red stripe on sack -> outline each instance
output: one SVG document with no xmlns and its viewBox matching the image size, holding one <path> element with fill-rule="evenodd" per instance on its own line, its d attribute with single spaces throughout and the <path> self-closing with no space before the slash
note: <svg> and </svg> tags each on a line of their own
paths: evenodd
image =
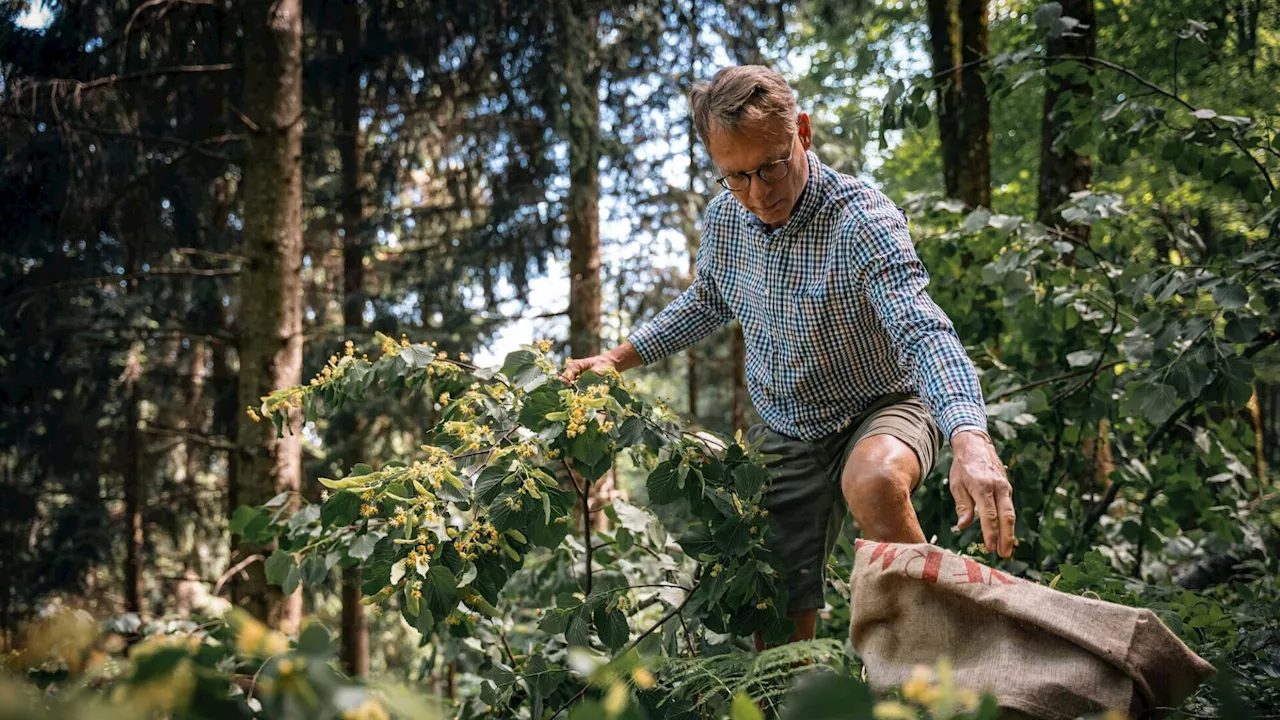
<svg viewBox="0 0 1280 720">
<path fill-rule="evenodd" d="M 887 571 L 892 564 L 896 556 L 896 550 L 889 548 L 888 543 L 879 543 L 873 551 L 868 561 L 869 564 L 873 564 L 883 555 L 883 559 L 881 567 L 881 571 Z"/>
<path fill-rule="evenodd" d="M 936 584 L 938 580 L 943 558 L 942 552 L 929 552 L 926 557 L 926 560 L 921 579 L 924 581 Z"/>
<path fill-rule="evenodd" d="M 966 557 L 962 557 L 965 567 L 966 573 L 955 573 L 952 577 L 965 577 L 966 580 L 955 584 L 986 584 L 982 572 L 983 566 Z"/>
</svg>

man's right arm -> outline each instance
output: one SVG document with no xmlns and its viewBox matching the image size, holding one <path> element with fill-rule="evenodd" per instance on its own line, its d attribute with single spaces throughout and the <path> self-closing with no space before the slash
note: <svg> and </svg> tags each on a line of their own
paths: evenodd
<svg viewBox="0 0 1280 720">
<path fill-rule="evenodd" d="M 650 364 L 686 349 L 709 335 L 732 318 L 732 312 L 721 296 L 710 274 L 700 267 L 691 286 L 652 320 L 636 330 L 630 335 L 628 344 L 634 347 L 641 364 Z"/>
<path fill-rule="evenodd" d="M 685 349 L 704 338 L 731 319 L 733 314 L 716 287 L 709 268 L 710 243 L 704 242 L 698 253 L 696 274 L 692 285 L 652 320 L 634 331 L 626 342 L 598 356 L 573 360 L 566 369 L 566 378 L 572 380 L 583 371 L 606 365 L 612 366 L 620 372 L 656 361 Z"/>
</svg>

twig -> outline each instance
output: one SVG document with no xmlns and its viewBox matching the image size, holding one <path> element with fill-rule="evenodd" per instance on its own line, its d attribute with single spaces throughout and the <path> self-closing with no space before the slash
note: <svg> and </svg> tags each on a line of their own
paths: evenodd
<svg viewBox="0 0 1280 720">
<path fill-rule="evenodd" d="M 263 560 L 263 555 L 255 553 L 247 557 L 227 570 L 216 582 L 212 590 L 212 595 L 216 596 L 220 593 L 221 589 L 227 580 L 254 562 Z"/>
<path fill-rule="evenodd" d="M 513 652 L 511 650 L 504 632 L 499 627 L 499 635 L 503 647 L 507 654 L 513 668 L 514 669 L 516 662 Z"/>
<path fill-rule="evenodd" d="M 993 403 L 1016 394 L 1044 385 L 1050 384 L 1081 375 L 1092 373 L 1095 375 L 1102 370 L 1109 368 L 1124 362 L 1123 359 L 1104 363 L 1095 370 L 1091 368 L 1083 368 L 1030 382 L 987 398 L 986 402 Z"/>
</svg>

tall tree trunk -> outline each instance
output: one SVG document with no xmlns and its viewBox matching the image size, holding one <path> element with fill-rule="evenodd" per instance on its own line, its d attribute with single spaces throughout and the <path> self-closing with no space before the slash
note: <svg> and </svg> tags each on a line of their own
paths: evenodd
<svg viewBox="0 0 1280 720">
<path fill-rule="evenodd" d="M 1254 383 L 1253 392 L 1247 406 L 1255 436 L 1255 467 L 1260 490 L 1265 487 L 1267 476 L 1265 427 L 1263 423 L 1258 384 Z"/>
<path fill-rule="evenodd" d="M 685 219 L 688 260 L 688 272 L 691 284 L 696 274 L 696 257 L 700 239 L 698 235 L 695 188 L 697 135 L 695 118 L 690 107 L 688 122 L 689 161 L 688 168 L 688 193 L 685 203 L 688 212 Z M 690 5 L 686 28 L 691 46 L 687 88 L 691 90 L 697 81 L 697 67 L 699 52 L 698 35 L 700 31 L 697 0 L 690 0 Z M 695 346 L 691 345 L 686 351 L 687 359 L 687 386 L 689 417 L 696 422 L 698 415 L 698 401 L 697 356 Z"/>
<path fill-rule="evenodd" d="M 961 189 L 961 167 L 962 151 L 960 117 L 961 109 L 960 28 L 957 12 L 956 0 L 927 0 L 931 53 L 934 76 L 940 145 L 942 154 L 944 189 L 947 197 L 959 197 Z"/>
<path fill-rule="evenodd" d="M 732 360 L 733 364 L 732 401 L 732 415 L 734 432 L 745 431 L 745 406 L 747 398 L 745 365 L 746 359 L 745 341 L 741 324 L 736 322 L 732 326 Z"/>
<path fill-rule="evenodd" d="M 344 337 L 360 336 L 363 324 L 365 239 L 365 203 L 363 181 L 363 152 L 359 121 L 361 109 L 360 85 L 362 76 L 363 19 L 359 5 L 349 1 L 343 8 L 342 87 L 338 110 L 341 133 L 343 254 L 343 311 Z M 348 673 L 357 676 L 368 676 L 368 620 L 361 605 L 360 568 L 356 566 L 343 569 L 340 660 Z M 364 461 L 364 434 L 367 426 L 361 413 L 345 412 L 338 418 L 345 463 L 350 466 Z"/>
<path fill-rule="evenodd" d="M 568 130 L 570 175 L 568 223 L 570 260 L 570 333 L 569 342 L 572 356 L 580 358 L 600 353 L 601 313 L 600 252 L 599 241 L 599 162 L 601 157 L 599 131 L 599 68 L 581 68 L 590 59 L 579 57 L 577 70 L 566 70 L 570 116 Z M 576 35 L 594 45 L 598 24 L 595 18 L 570 21 L 585 26 Z M 581 48 L 578 53 L 591 54 L 593 49 Z"/>
<path fill-rule="evenodd" d="M 125 369 L 126 377 L 123 384 L 126 391 L 122 451 L 122 466 L 124 478 L 125 544 L 126 554 L 124 571 L 125 589 L 125 603 L 127 610 L 141 615 L 144 611 L 143 564 L 142 556 L 144 540 L 143 512 L 145 500 L 145 488 L 141 459 L 143 450 L 141 432 L 139 428 L 140 417 L 138 375 L 141 363 L 131 355 Z"/>
<path fill-rule="evenodd" d="M 1038 197 L 1038 219 L 1048 225 L 1061 226 L 1066 225 L 1057 209 L 1075 192 L 1087 189 L 1091 179 L 1091 160 L 1089 156 L 1077 154 L 1066 144 L 1064 135 L 1072 128 L 1070 105 L 1091 97 L 1092 91 L 1088 82 L 1077 83 L 1048 74 L 1043 108 Z M 1093 0 L 1062 0 L 1063 14 L 1077 19 L 1080 23 L 1073 34 L 1051 39 L 1048 44 L 1048 55 L 1092 56 L 1095 52 L 1096 26 Z M 1087 241 L 1090 227 L 1082 225 L 1066 229 L 1080 241 Z M 1095 69 L 1087 62 L 1085 66 L 1091 75 Z"/>
<path fill-rule="evenodd" d="M 240 278 L 239 331 L 239 406 L 257 408 L 263 395 L 301 381 L 302 331 L 301 138 L 301 65 L 302 31 L 301 0 L 278 0 L 244 4 L 244 112 L 257 128 L 251 133 L 243 168 L 244 217 L 242 250 L 245 260 Z M 261 504 L 280 492 L 300 490 L 301 465 L 300 440 L 295 430 L 278 439 L 271 421 L 238 424 L 239 458 L 236 481 L 239 502 L 250 505 Z M 269 624 L 289 632 L 296 631 L 301 617 L 301 590 L 286 598 L 278 588 L 267 586 L 262 562 L 248 566 L 248 579 L 232 588 L 235 601 Z M 270 551 L 241 544 L 238 556 Z M 296 428 L 296 416 L 287 420 Z"/>
<path fill-rule="evenodd" d="M 959 16 L 961 28 L 960 60 L 964 68 L 961 77 L 962 174 L 960 172 L 960 195 L 965 205 L 971 208 L 991 206 L 991 166 L 990 109 L 980 61 L 989 53 L 988 0 L 959 0 Z"/>
<path fill-rule="evenodd" d="M 599 227 L 599 164 L 601 157 L 599 87 L 601 76 L 597 56 L 599 51 L 598 16 L 586 9 L 587 3 L 576 1 L 558 3 L 558 18 L 566 45 L 563 49 L 564 84 L 567 90 L 570 184 L 568 192 L 568 224 L 570 260 L 569 340 L 571 356 L 581 358 L 598 354 L 601 349 L 601 293 Z M 609 503 L 614 495 L 613 474 L 609 473 L 590 484 L 587 510 L 601 508 Z M 603 529 L 607 520 L 604 512 L 598 512 L 592 519 L 594 528 Z"/>
</svg>

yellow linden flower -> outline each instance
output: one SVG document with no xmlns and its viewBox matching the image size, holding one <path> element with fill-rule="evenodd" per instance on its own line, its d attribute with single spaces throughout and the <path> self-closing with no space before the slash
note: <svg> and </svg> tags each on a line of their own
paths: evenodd
<svg viewBox="0 0 1280 720">
<path fill-rule="evenodd" d="M 629 695 L 626 685 L 620 682 L 612 685 L 606 696 L 603 706 L 606 712 L 611 716 L 615 716 L 619 715 L 626 709 Z"/>
<path fill-rule="evenodd" d="M 252 407 L 246 409 L 246 413 L 250 419 L 254 422 L 259 422 L 261 418 L 260 418 L 258 414 Z"/>
<path fill-rule="evenodd" d="M 632 673 L 633 680 L 637 686 L 643 689 L 650 689 L 654 687 L 655 683 L 655 677 L 647 668 L 635 668 Z"/>
<path fill-rule="evenodd" d="M 536 346 L 544 353 L 546 353 L 550 351 L 552 347 L 552 341 L 548 339 L 544 339 L 536 342 Z"/>
</svg>

